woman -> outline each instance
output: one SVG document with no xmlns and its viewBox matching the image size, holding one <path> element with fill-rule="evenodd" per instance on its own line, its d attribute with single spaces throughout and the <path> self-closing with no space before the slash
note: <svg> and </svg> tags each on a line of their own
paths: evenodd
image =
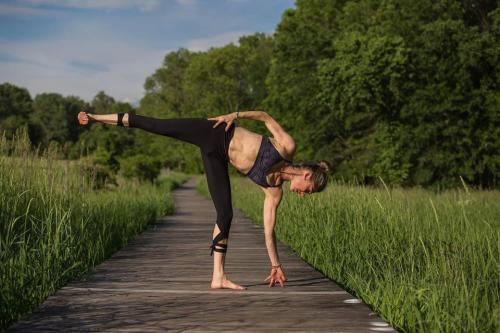
<svg viewBox="0 0 500 333">
<path fill-rule="evenodd" d="M 295 151 L 295 141 L 271 116 L 262 111 L 246 111 L 228 114 L 212 118 L 192 118 L 160 119 L 127 113 L 98 115 L 79 112 L 78 117 L 80 124 L 85 125 L 91 120 L 109 124 L 133 128 L 140 128 L 149 132 L 171 137 L 194 144 L 200 148 L 209 190 L 217 213 L 217 221 L 214 228 L 211 255 L 215 250 L 213 276 L 210 288 L 227 288 L 240 290 L 247 289 L 228 280 L 224 273 L 224 262 L 230 227 L 233 215 L 228 167 L 228 161 L 239 171 L 244 174 L 261 187 L 265 194 L 263 216 L 266 245 L 272 268 L 270 274 L 265 280 L 271 288 L 277 282 L 283 287 L 286 278 L 279 261 L 274 234 L 276 212 L 282 197 L 282 184 L 286 181 L 290 181 L 290 191 L 296 192 L 300 197 L 323 190 L 327 182 L 328 162 L 322 161 L 318 164 L 306 163 L 293 166 L 292 161 Z M 250 119 L 263 121 L 273 137 L 268 137 L 254 133 L 233 123 L 237 119 Z M 218 126 L 224 122 L 226 126 Z"/>
</svg>

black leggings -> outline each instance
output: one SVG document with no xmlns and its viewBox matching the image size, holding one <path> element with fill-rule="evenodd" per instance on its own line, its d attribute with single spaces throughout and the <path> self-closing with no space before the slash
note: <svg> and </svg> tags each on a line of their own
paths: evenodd
<svg viewBox="0 0 500 333">
<path fill-rule="evenodd" d="M 229 143 L 234 133 L 235 124 L 233 123 L 226 133 L 225 128 L 227 124 L 221 123 L 216 128 L 212 128 L 216 121 L 203 118 L 190 118 L 160 119 L 133 114 L 129 113 L 129 127 L 134 128 L 140 128 L 146 131 L 178 139 L 198 146 L 200 149 L 209 190 L 217 213 L 217 219 L 216 223 L 219 228 L 220 232 L 212 241 L 211 250 L 210 254 L 212 255 L 216 243 L 229 237 L 229 232 L 233 216 L 230 182 L 228 171 L 228 166 L 229 158 L 228 153 Z"/>
</svg>

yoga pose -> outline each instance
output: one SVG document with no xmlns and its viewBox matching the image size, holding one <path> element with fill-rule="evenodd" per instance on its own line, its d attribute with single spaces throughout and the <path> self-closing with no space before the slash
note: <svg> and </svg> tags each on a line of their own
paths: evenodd
<svg viewBox="0 0 500 333">
<path fill-rule="evenodd" d="M 228 243 L 229 232 L 233 215 L 228 167 L 228 161 L 240 172 L 244 174 L 261 187 L 265 194 L 263 214 L 265 241 L 272 268 L 270 274 L 265 280 L 271 287 L 278 283 L 283 287 L 286 278 L 279 260 L 274 232 L 276 213 L 282 197 L 282 185 L 284 181 L 290 181 L 290 190 L 301 196 L 321 191 L 325 188 L 328 178 L 326 173 L 329 169 L 328 162 L 293 164 L 292 160 L 296 149 L 294 140 L 270 115 L 262 111 L 246 111 L 232 113 L 212 118 L 190 118 L 160 119 L 128 113 L 101 115 L 79 112 L 78 117 L 80 124 L 85 125 L 91 120 L 113 125 L 142 129 L 149 132 L 175 138 L 195 145 L 200 148 L 209 190 L 217 213 L 217 219 L 214 229 L 210 255 L 215 251 L 214 266 L 211 288 L 226 288 L 242 290 L 246 288 L 228 280 L 224 273 L 224 261 Z M 273 137 L 257 134 L 235 124 L 235 119 L 250 119 L 263 121 Z"/>
</svg>

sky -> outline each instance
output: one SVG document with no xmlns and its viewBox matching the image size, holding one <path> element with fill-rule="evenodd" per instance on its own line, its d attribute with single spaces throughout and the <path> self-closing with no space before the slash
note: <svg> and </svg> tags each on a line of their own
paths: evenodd
<svg viewBox="0 0 500 333">
<path fill-rule="evenodd" d="M 232 42 L 236 44 L 240 36 L 261 32 L 272 34 L 286 9 L 294 7 L 294 0 L 0 0 L 0 83 L 8 82 L 28 89 L 32 97 L 42 92 L 55 92 L 64 95 L 75 95 L 89 102 L 101 89 L 117 100 L 137 104 L 144 92 L 143 86 L 145 79 L 161 66 L 165 54 L 183 47 L 193 51 L 204 51 L 212 47 L 219 47 Z"/>
</svg>

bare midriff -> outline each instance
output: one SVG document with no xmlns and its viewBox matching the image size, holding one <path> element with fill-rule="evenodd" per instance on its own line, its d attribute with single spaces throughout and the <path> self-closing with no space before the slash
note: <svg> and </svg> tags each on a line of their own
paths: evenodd
<svg viewBox="0 0 500 333">
<path fill-rule="evenodd" d="M 229 145 L 228 153 L 230 162 L 238 171 L 246 175 L 252 167 L 256 159 L 261 143 L 262 135 L 250 131 L 242 127 L 237 126 L 234 131 L 234 133 Z M 274 138 L 270 137 L 270 141 L 282 156 L 286 156 L 282 149 L 277 144 Z M 281 161 L 273 166 L 270 171 L 272 171 L 281 166 L 284 161 Z"/>
</svg>

